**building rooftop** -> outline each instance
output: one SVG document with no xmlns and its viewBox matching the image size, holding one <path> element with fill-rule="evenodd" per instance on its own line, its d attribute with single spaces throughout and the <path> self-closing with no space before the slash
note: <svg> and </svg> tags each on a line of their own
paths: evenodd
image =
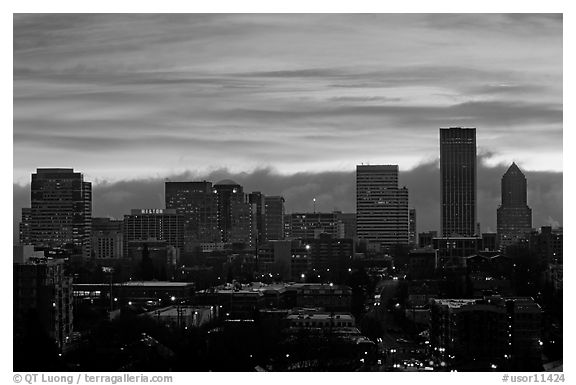
<svg viewBox="0 0 576 385">
<path fill-rule="evenodd" d="M 158 281 L 129 281 L 121 284 L 122 286 L 133 287 L 156 287 L 160 286 L 165 287 L 181 287 L 194 286 L 193 282 L 180 282 Z"/>
<path fill-rule="evenodd" d="M 215 185 L 237 185 L 239 184 L 230 179 L 225 179 L 216 183 Z"/>
</svg>

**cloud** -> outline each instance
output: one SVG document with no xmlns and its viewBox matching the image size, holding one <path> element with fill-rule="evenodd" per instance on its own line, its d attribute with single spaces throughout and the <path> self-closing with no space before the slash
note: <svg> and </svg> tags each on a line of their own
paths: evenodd
<svg viewBox="0 0 576 385">
<path fill-rule="evenodd" d="M 208 180 L 215 183 L 223 179 L 231 179 L 244 186 L 244 192 L 259 191 L 267 195 L 281 195 L 285 197 L 287 212 L 309 212 L 313 209 L 312 199 L 316 197 L 316 207 L 318 211 L 340 210 L 346 212 L 355 212 L 355 173 L 351 171 L 315 173 L 298 173 L 291 175 L 281 175 L 268 168 L 247 172 L 234 173 L 222 168 L 208 173 L 188 172 L 151 178 L 127 180 L 118 182 L 99 181 L 93 185 L 93 216 L 99 216 L 121 218 L 133 208 L 161 208 L 164 204 L 163 195 L 164 181 Z M 434 160 L 419 165 L 411 170 L 400 172 L 400 186 L 408 187 L 410 206 L 417 209 L 417 228 L 419 232 L 439 229 L 440 212 L 439 193 L 439 176 L 438 161 Z M 557 172 L 532 172 L 525 172 L 528 183 L 528 202 L 533 211 L 533 227 L 539 227 L 545 225 L 562 225 L 563 217 L 562 205 L 563 175 Z M 503 164 L 492 167 L 485 165 L 490 154 L 481 154 L 479 158 L 478 177 L 478 218 L 484 231 L 496 230 L 496 210 L 500 202 L 500 181 L 508 166 Z M 14 184 L 14 218 L 15 239 L 17 239 L 17 228 L 20 218 L 21 208 L 29 206 L 29 185 L 23 186 Z"/>
</svg>

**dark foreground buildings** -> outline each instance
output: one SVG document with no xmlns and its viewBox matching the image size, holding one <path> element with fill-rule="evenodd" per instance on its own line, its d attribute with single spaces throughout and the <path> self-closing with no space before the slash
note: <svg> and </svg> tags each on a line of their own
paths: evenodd
<svg viewBox="0 0 576 385">
<path fill-rule="evenodd" d="M 456 369 L 473 371 L 502 370 L 534 370 L 541 367 L 541 331 L 542 311 L 540 307 L 532 298 L 518 297 L 503 297 L 495 296 L 481 299 L 435 299 L 431 301 L 430 317 L 430 344 L 438 360 L 444 362 L 446 366 Z"/>
</svg>

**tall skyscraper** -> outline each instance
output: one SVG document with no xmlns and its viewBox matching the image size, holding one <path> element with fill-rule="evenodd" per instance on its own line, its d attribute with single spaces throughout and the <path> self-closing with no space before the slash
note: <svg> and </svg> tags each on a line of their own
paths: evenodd
<svg viewBox="0 0 576 385">
<path fill-rule="evenodd" d="M 503 176 L 501 182 L 501 204 L 497 210 L 497 230 L 500 247 L 505 247 L 515 243 L 523 239 L 528 239 L 530 233 L 532 228 L 532 213 L 531 209 L 527 204 L 527 182 L 525 176 L 515 163 L 512 164 Z"/>
<path fill-rule="evenodd" d="M 358 165 L 356 171 L 356 183 L 357 195 L 356 199 L 357 223 L 357 239 L 367 240 L 370 244 L 380 248 L 386 248 L 398 244 L 409 244 L 409 224 L 408 191 L 405 187 L 398 188 L 398 165 Z"/>
<path fill-rule="evenodd" d="M 456 236 L 473 237 L 476 231 L 476 128 L 467 128 L 454 127 L 440 129 L 440 164 L 441 186 L 441 232 L 444 237 Z"/>
<path fill-rule="evenodd" d="M 284 239 L 284 222 L 285 208 L 284 203 L 286 202 L 282 196 L 265 196 L 265 240 L 280 240 Z"/>
<path fill-rule="evenodd" d="M 85 182 L 81 173 L 76 173 L 73 169 L 55 168 L 37 170 L 36 174 L 32 174 L 31 189 L 31 208 L 24 208 L 22 225 L 23 237 L 28 243 L 38 247 L 55 248 L 72 248 L 75 254 L 88 258 L 91 254 L 91 227 L 92 205 L 91 182 Z"/>
<path fill-rule="evenodd" d="M 184 236 L 185 248 L 189 250 L 200 243 L 207 243 L 220 242 L 220 235 L 218 229 L 218 215 L 217 196 L 211 182 L 205 181 L 197 182 L 165 182 L 165 204 L 167 209 L 174 209 L 179 214 L 183 216 L 185 221 Z"/>
</svg>

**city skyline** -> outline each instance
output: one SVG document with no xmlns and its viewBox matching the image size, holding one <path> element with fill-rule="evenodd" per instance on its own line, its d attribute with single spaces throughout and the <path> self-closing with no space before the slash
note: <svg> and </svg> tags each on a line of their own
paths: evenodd
<svg viewBox="0 0 576 385">
<path fill-rule="evenodd" d="M 16 372 L 100 372 L 130 372 L 171 373 L 151 378 L 170 380 L 177 372 L 538 372 L 533 379 L 550 382 L 563 367 L 563 14 L 321 13 L 248 14 L 46 14 L 13 14 L 13 186 L 12 369 Z M 564 381 L 564 373 L 558 373 L 553 381 Z"/>
<path fill-rule="evenodd" d="M 277 175 L 269 170 L 264 169 L 251 173 L 233 174 L 226 170 L 218 170 L 201 178 L 197 178 L 189 173 L 171 176 L 170 181 L 182 181 L 207 180 L 215 183 L 223 179 L 231 179 L 242 185 L 246 191 L 261 191 L 266 195 L 279 195 L 285 198 L 286 212 L 313 212 L 313 198 L 316 198 L 317 211 L 330 212 L 335 209 L 345 212 L 355 212 L 355 172 L 331 172 L 315 174 L 300 173 L 289 177 Z M 93 215 L 99 217 L 109 217 L 121 219 L 131 208 L 160 208 L 164 206 L 164 184 L 167 178 L 154 178 L 97 185 L 93 184 Z M 417 209 L 417 231 L 440 230 L 440 172 L 437 161 L 418 166 L 413 170 L 399 172 L 399 185 L 409 188 L 409 206 Z M 523 170 L 528 180 L 528 203 L 533 211 L 533 227 L 548 226 L 563 226 L 563 173 L 537 172 Z M 482 153 L 478 157 L 478 219 L 484 232 L 496 232 L 496 211 L 501 202 L 500 180 L 510 165 L 488 166 L 484 163 Z M 30 206 L 30 186 L 21 186 L 14 184 L 13 219 L 14 239 L 17 240 L 18 228 L 22 208 Z"/>
<path fill-rule="evenodd" d="M 479 129 L 478 149 L 490 166 L 514 161 L 525 170 L 562 171 L 562 15 L 438 15 L 414 14 L 334 15 L 15 15 L 14 25 L 14 183 L 26 184 L 28 171 L 39 166 L 62 167 L 65 160 L 75 159 L 74 167 L 85 170 L 87 178 L 100 183 L 187 173 L 200 176 L 225 168 L 234 174 L 268 168 L 279 174 L 352 170 L 357 163 L 399 164 L 402 172 L 437 158 L 435 139 L 438 126 L 467 126 Z"/>
</svg>

